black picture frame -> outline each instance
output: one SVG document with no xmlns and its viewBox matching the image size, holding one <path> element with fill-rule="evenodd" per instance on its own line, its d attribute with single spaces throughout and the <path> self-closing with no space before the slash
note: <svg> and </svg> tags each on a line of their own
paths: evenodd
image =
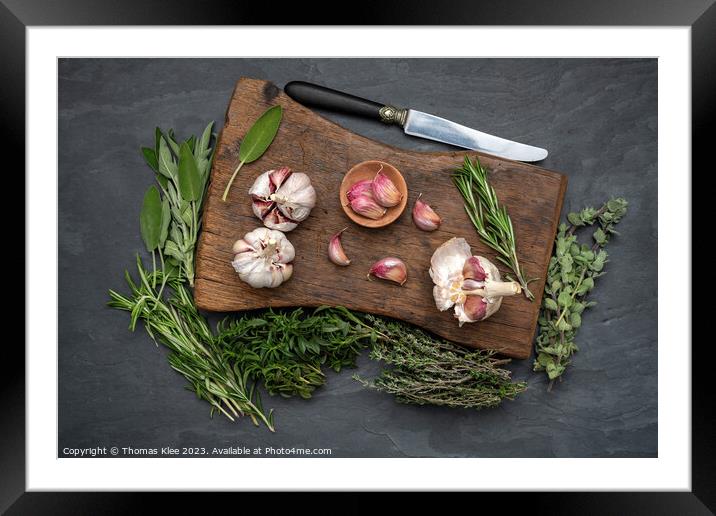
<svg viewBox="0 0 716 516">
<path fill-rule="evenodd" d="M 324 16 L 324 21 L 331 24 L 412 25 L 592 25 L 691 26 L 692 120 L 692 168 L 706 172 L 714 167 L 707 162 L 707 141 L 716 119 L 716 0 L 665 0 L 658 2 L 647 0 L 554 0 L 549 2 L 509 1 L 496 2 L 456 1 L 448 2 L 415 1 L 411 2 L 381 2 L 381 9 L 357 9 L 348 15 Z M 0 0 L 0 100 L 3 116 L 3 141 L 19 162 L 14 166 L 24 171 L 25 83 L 25 31 L 28 26 L 60 25 L 202 25 L 293 24 L 298 20 L 311 24 L 317 23 L 316 15 L 297 2 L 278 7 L 272 3 L 254 3 L 245 7 L 236 2 L 192 0 L 152 1 L 70 0 Z M 716 509 L 716 455 L 713 392 L 713 384 L 709 382 L 714 352 L 710 341 L 692 347 L 692 492 L 606 493 L 550 493 L 510 494 L 510 510 L 522 506 L 532 514 L 712 514 Z M 9 514 L 123 514 L 142 511 L 160 496 L 165 510 L 178 503 L 186 510 L 192 507 L 184 496 L 128 493 L 25 493 L 25 350 L 6 339 L 3 357 L 4 368 L 0 381 L 0 512 L 7 509 Z M 370 502 L 345 503 L 344 507 L 368 510 Z M 24 245 L 11 260 L 25 262 Z M 699 259 L 694 258 L 693 270 L 698 270 Z M 243 495 L 242 504 L 251 503 L 251 499 Z M 24 190 L 24 182 L 19 181 L 18 190 Z M 48 114 L 48 123 L 52 123 L 53 114 Z"/>
</svg>

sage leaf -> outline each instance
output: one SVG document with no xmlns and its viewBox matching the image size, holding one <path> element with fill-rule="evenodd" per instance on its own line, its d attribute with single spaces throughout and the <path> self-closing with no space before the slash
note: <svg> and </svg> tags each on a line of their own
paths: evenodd
<svg viewBox="0 0 716 516">
<path fill-rule="evenodd" d="M 146 147 L 142 147 L 141 150 L 146 163 L 156 172 L 159 172 L 158 166 L 158 162 L 156 153 L 153 149 Z"/>
<path fill-rule="evenodd" d="M 258 159 L 266 150 L 272 142 L 278 130 L 282 116 L 282 109 L 279 104 L 270 108 L 261 115 L 248 131 L 241 144 L 239 152 L 239 160 L 245 163 L 250 163 Z"/>
<path fill-rule="evenodd" d="M 173 159 L 171 152 L 168 147 L 165 138 L 161 138 L 159 143 L 158 166 L 158 172 L 170 179 L 176 176 L 177 170 L 176 164 Z"/>
<path fill-rule="evenodd" d="M 168 199 L 164 198 L 162 201 L 161 227 L 158 245 L 160 248 L 164 246 L 166 239 L 167 239 L 169 226 L 172 218 Z"/>
<path fill-rule="evenodd" d="M 197 201 L 201 199 L 203 193 L 202 184 L 202 179 L 200 175 L 193 155 L 187 142 L 183 142 L 180 147 L 179 154 L 178 179 L 180 193 L 182 198 L 188 201 Z"/>
<path fill-rule="evenodd" d="M 158 156 L 159 154 L 159 150 L 160 142 L 163 138 L 163 134 L 160 128 L 156 126 L 155 131 L 155 155 Z"/>
<path fill-rule="evenodd" d="M 282 116 L 282 109 L 279 104 L 270 108 L 263 113 L 249 129 L 241 143 L 239 151 L 239 157 L 240 161 L 229 180 L 222 196 L 222 201 L 226 201 L 231 187 L 239 171 L 245 163 L 250 163 L 260 158 L 272 142 L 278 130 Z"/>
<path fill-rule="evenodd" d="M 145 194 L 140 217 L 140 223 L 141 235 L 145 244 L 147 251 L 151 252 L 158 247 L 162 228 L 162 203 L 158 189 L 152 185 Z"/>
</svg>

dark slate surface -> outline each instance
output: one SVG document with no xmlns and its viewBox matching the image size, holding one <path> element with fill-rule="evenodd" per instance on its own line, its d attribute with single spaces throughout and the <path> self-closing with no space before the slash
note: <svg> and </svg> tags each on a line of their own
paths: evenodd
<svg viewBox="0 0 716 516">
<path fill-rule="evenodd" d="M 64 447 L 267 447 L 332 448 L 333 456 L 399 457 L 406 456 L 595 457 L 656 457 L 657 444 L 657 60 L 605 59 L 357 60 L 77 59 L 59 62 L 59 455 Z M 548 148 L 551 154 L 542 165 L 570 176 L 564 210 L 599 204 L 610 196 L 623 195 L 630 201 L 630 210 L 610 248 L 609 274 L 600 279 L 593 298 L 600 304 L 585 315 L 579 338 L 581 348 L 563 382 L 548 393 L 543 375 L 531 372 L 531 359 L 510 364 L 515 378 L 530 383 L 526 393 L 496 409 L 481 412 L 398 405 L 389 396 L 365 390 L 346 372 L 328 375 L 328 384 L 310 400 L 267 398 L 264 403 L 276 409 L 277 434 L 243 421 L 234 424 L 222 417 L 209 418 L 208 406 L 185 388 L 185 380 L 167 365 L 165 349 L 156 347 L 142 330 L 130 334 L 127 314 L 106 308 L 107 288 L 123 289 L 123 270 L 132 267 L 134 253 L 142 248 L 137 218 L 143 194 L 152 178 L 137 149 L 151 142 L 155 125 L 174 128 L 180 136 L 197 133 L 212 119 L 221 124 L 235 82 L 241 75 L 267 79 L 281 86 L 291 80 L 315 81 L 364 96 L 435 113 L 499 135 Z M 387 143 L 417 150 L 436 150 L 448 147 L 407 137 L 397 128 L 341 116 L 327 115 L 349 129 Z M 368 377 L 380 367 L 363 355 L 357 371 Z"/>
</svg>

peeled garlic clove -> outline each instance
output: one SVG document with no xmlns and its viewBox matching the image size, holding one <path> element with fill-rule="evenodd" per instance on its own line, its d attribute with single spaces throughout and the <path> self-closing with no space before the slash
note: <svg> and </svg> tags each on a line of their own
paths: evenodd
<svg viewBox="0 0 716 516">
<path fill-rule="evenodd" d="M 340 266 L 345 266 L 350 265 L 351 261 L 344 252 L 341 242 L 341 234 L 348 228 L 345 228 L 340 231 L 331 237 L 328 248 L 328 256 L 331 262 Z"/>
<path fill-rule="evenodd" d="M 284 234 L 278 231 L 260 227 L 246 234 L 243 238 L 236 241 L 231 249 L 235 254 L 234 259 L 231 263 L 241 280 L 256 288 L 274 288 L 286 281 L 292 276 L 293 268 L 292 262 L 295 256 L 295 250 Z"/>
<path fill-rule="evenodd" d="M 372 196 L 372 181 L 367 179 L 356 182 L 350 187 L 346 193 L 346 195 L 349 201 L 353 201 L 355 198 L 368 194 L 366 195 Z"/>
<path fill-rule="evenodd" d="M 254 213 L 269 228 L 284 231 L 290 231 L 308 217 L 316 202 L 316 193 L 307 175 L 299 172 L 293 172 L 287 166 L 265 172 L 258 177 L 248 192 L 252 199 L 252 209 Z"/>
<path fill-rule="evenodd" d="M 350 203 L 352 210 L 358 214 L 368 218 L 376 220 L 381 218 L 386 213 L 387 209 L 377 203 L 373 197 L 368 195 L 361 195 L 354 198 Z"/>
<path fill-rule="evenodd" d="M 431 207 L 431 206 L 421 200 L 422 192 L 418 197 L 414 205 L 412 212 L 412 217 L 415 224 L 419 229 L 426 231 L 433 231 L 439 228 L 441 221 L 440 217 Z"/>
<path fill-rule="evenodd" d="M 407 267 L 399 258 L 391 257 L 386 257 L 373 264 L 368 274 L 368 279 L 372 275 L 379 278 L 395 282 L 402 285 L 407 281 Z"/>
<path fill-rule="evenodd" d="M 398 205 L 402 199 L 402 195 L 395 185 L 382 170 L 382 165 L 381 168 L 376 175 L 372 182 L 372 192 L 378 204 L 384 207 L 390 207 Z"/>
</svg>

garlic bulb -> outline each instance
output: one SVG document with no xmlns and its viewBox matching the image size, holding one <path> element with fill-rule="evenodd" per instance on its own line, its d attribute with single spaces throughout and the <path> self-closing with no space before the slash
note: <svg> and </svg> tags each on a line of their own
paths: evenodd
<svg viewBox="0 0 716 516">
<path fill-rule="evenodd" d="M 454 306 L 454 313 L 461 327 L 465 322 L 474 322 L 483 320 L 489 317 L 499 309 L 503 297 L 518 294 L 522 291 L 518 283 L 511 281 L 506 282 L 500 281 L 500 272 L 493 263 L 481 256 L 473 256 L 469 245 L 464 238 L 452 238 L 437 248 L 432 257 L 429 272 L 434 283 L 433 294 L 436 305 L 441 312 Z"/>
<path fill-rule="evenodd" d="M 316 205 L 316 193 L 307 174 L 297 172 L 293 172 L 286 166 L 265 172 L 258 177 L 248 192 L 252 199 L 252 208 L 255 215 L 264 222 L 265 227 L 286 232 L 293 230 L 298 224 L 309 216 L 311 209 Z"/>
<path fill-rule="evenodd" d="M 291 277 L 293 269 L 292 262 L 295 256 L 294 247 L 282 232 L 260 227 L 248 233 L 241 239 L 236 241 L 233 246 L 233 251 L 235 255 L 232 265 L 239 275 L 240 279 L 255 288 L 275 288 Z"/>
</svg>

